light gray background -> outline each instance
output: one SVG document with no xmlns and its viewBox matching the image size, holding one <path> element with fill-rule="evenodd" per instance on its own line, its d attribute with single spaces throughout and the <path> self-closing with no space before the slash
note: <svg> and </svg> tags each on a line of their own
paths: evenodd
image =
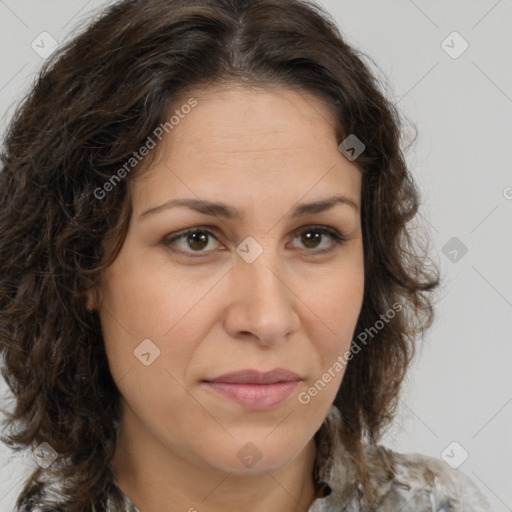
<svg viewBox="0 0 512 512">
<path fill-rule="evenodd" d="M 396 424 L 387 435 L 383 444 L 403 452 L 419 452 L 440 458 L 452 441 L 458 442 L 447 451 L 453 460 L 461 457 L 463 448 L 470 455 L 459 468 L 471 477 L 489 499 L 493 512 L 512 511 L 512 376 L 510 368 L 512 361 L 511 319 L 512 315 L 512 169 L 510 155 L 512 128 L 512 0 L 452 1 L 414 0 L 324 0 L 320 2 L 336 19 L 350 44 L 372 57 L 390 83 L 390 94 L 410 121 L 417 125 L 420 137 L 406 156 L 422 193 L 421 218 L 431 226 L 435 256 L 440 261 L 445 291 L 437 309 L 437 318 L 409 375 Z M 2 134 L 16 102 L 22 97 L 43 60 L 30 45 L 45 30 L 61 43 L 106 2 L 81 0 L 0 0 L 0 106 Z M 0 512 L 10 512 L 32 461 L 30 455 L 9 457 L 10 453 L 2 444 L 0 451 Z M 449 253 L 454 248 L 446 245 L 454 236 L 469 249 L 465 255 Z M 452 37 L 443 42 L 455 30 L 470 46 L 455 59 L 444 50 L 459 52 L 462 41 Z M 0 392 L 7 390 L 2 380 Z"/>
</svg>

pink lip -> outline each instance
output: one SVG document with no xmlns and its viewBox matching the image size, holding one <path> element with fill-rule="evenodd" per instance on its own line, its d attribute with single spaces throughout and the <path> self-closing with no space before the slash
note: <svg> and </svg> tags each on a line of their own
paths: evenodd
<svg viewBox="0 0 512 512">
<path fill-rule="evenodd" d="M 227 374 L 217 378 L 203 381 L 211 389 L 247 408 L 257 410 L 263 410 L 275 407 L 288 398 L 297 385 L 302 379 L 296 373 L 282 369 L 278 369 L 263 373 L 256 370 L 245 370 L 233 373 Z"/>
</svg>

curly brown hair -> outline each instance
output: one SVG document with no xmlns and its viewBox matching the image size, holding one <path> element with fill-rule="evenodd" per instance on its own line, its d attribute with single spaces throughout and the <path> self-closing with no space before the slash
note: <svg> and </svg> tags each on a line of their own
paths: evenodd
<svg viewBox="0 0 512 512">
<path fill-rule="evenodd" d="M 105 511 L 107 495 L 117 507 L 123 500 L 115 485 L 115 473 L 111 464 L 121 420 L 119 392 L 109 371 L 98 314 L 86 308 L 86 292 L 99 284 L 103 270 L 114 261 L 124 241 L 132 210 L 127 184 L 145 170 L 139 164 L 99 200 L 98 191 L 166 119 L 169 111 L 192 88 L 207 84 L 242 83 L 262 87 L 286 87 L 312 94 L 324 100 L 337 119 L 338 142 L 355 133 L 367 148 L 354 162 L 363 173 L 361 205 L 365 272 L 364 300 L 355 332 L 373 326 L 397 301 L 404 305 L 359 354 L 350 361 L 335 400 L 343 416 L 342 442 L 358 462 L 362 483 L 368 482 L 362 442 L 377 443 L 395 415 L 401 383 L 416 351 L 416 340 L 433 322 L 433 300 L 429 294 L 440 284 L 437 265 L 428 265 L 427 251 L 414 246 L 409 223 L 419 211 L 419 194 L 406 164 L 402 144 L 404 123 L 395 105 L 387 98 L 362 54 L 347 44 L 332 19 L 320 6 L 305 0 L 125 0 L 113 4 L 45 62 L 31 90 L 18 107 L 8 127 L 1 151 L 0 200 L 0 351 L 3 357 L 2 373 L 16 402 L 3 424 L 11 430 L 1 440 L 16 452 L 48 442 L 60 456 L 48 468 L 36 467 L 17 499 L 17 506 L 34 501 L 51 482 L 59 482 L 66 502 L 43 502 L 54 509 L 73 512 Z"/>
</svg>

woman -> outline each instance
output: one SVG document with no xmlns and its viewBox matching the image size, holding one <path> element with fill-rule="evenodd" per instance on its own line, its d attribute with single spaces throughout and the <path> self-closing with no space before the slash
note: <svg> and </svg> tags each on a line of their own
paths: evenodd
<svg viewBox="0 0 512 512">
<path fill-rule="evenodd" d="M 297 0 L 125 0 L 112 5 L 80 35 L 53 54 L 9 127 L 4 145 L 0 178 L 1 348 L 5 359 L 4 376 L 17 402 L 5 423 L 12 429 L 3 439 L 12 449 L 32 448 L 37 467 L 17 499 L 18 510 L 104 511 L 364 511 L 486 511 L 489 505 L 471 480 L 439 459 L 396 453 L 377 443 L 393 418 L 402 381 L 415 351 L 415 339 L 433 323 L 431 294 L 439 283 L 437 269 L 425 269 L 424 256 L 413 247 L 407 223 L 417 214 L 419 199 L 399 146 L 400 118 L 357 53 L 347 45 L 329 17 L 315 5 Z"/>
</svg>

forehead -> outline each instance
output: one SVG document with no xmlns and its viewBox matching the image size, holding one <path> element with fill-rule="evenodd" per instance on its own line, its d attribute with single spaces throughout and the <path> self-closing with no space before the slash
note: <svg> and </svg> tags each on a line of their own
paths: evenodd
<svg viewBox="0 0 512 512">
<path fill-rule="evenodd" d="M 170 153 L 194 160 L 198 153 L 210 153 L 221 159 L 221 153 L 230 154 L 230 159 L 237 153 L 245 153 L 250 158 L 256 158 L 263 152 L 276 152 L 288 150 L 301 154 L 300 158 L 314 153 L 318 154 L 336 142 L 335 119 L 327 104 L 317 97 L 305 92 L 282 88 L 258 88 L 241 85 L 213 85 L 184 93 L 179 100 L 175 101 L 169 112 L 169 118 L 174 114 L 179 114 L 182 109 L 189 113 L 173 116 L 175 124 L 163 134 L 163 139 L 158 148 L 158 153 L 168 158 Z M 184 108 L 192 98 L 197 104 L 193 109 Z"/>
<path fill-rule="evenodd" d="M 300 118 L 301 125 L 314 125 L 320 116 L 324 122 L 334 126 L 334 117 L 330 111 L 328 104 L 313 94 L 300 90 L 282 87 L 258 87 L 236 84 L 228 85 L 213 85 L 190 92 L 188 97 L 193 96 L 197 101 L 203 115 L 212 116 L 229 131 L 229 122 L 236 122 L 249 130 L 268 125 L 275 131 L 289 129 L 293 122 Z M 233 134 L 236 134 L 241 126 L 237 126 Z"/>
<path fill-rule="evenodd" d="M 174 104 L 168 115 L 181 113 L 177 124 L 163 136 L 162 141 L 156 149 L 157 154 L 137 187 L 145 203 L 165 198 L 165 194 L 188 190 L 201 198 L 208 192 L 232 194 L 236 191 L 259 193 L 281 190 L 286 186 L 304 194 L 311 185 L 321 179 L 326 189 L 338 183 L 356 199 L 360 182 L 359 169 L 341 155 L 336 138 L 336 121 L 327 104 L 311 94 L 289 89 L 265 89 L 234 85 L 236 86 L 212 86 L 191 91 Z M 192 109 L 180 109 L 192 98 L 198 104 Z"/>
</svg>

